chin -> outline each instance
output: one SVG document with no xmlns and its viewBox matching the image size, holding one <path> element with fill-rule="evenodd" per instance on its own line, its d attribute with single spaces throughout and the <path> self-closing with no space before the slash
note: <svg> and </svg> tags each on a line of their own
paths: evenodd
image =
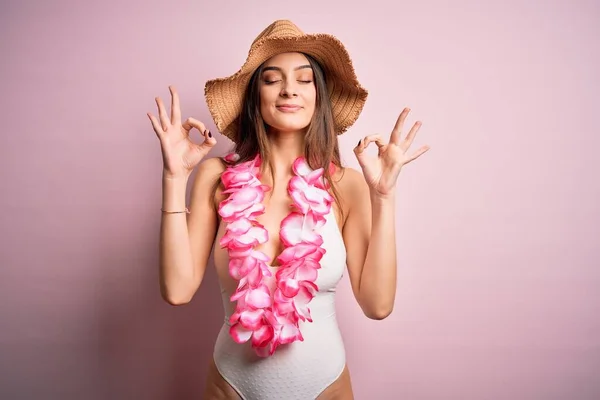
<svg viewBox="0 0 600 400">
<path fill-rule="evenodd" d="M 297 131 L 306 129 L 309 125 L 311 121 L 273 121 L 273 123 L 267 123 L 268 126 L 277 131 L 284 132 Z"/>
</svg>

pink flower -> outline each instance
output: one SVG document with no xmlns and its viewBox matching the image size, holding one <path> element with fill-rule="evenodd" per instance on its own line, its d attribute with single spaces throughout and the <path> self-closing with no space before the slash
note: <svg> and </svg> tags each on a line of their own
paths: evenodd
<svg viewBox="0 0 600 400">
<path fill-rule="evenodd" d="M 316 170 L 311 170 L 307 163 L 303 158 L 298 158 L 293 165 L 294 172 L 298 175 L 291 178 L 288 185 L 288 189 L 296 207 L 305 215 L 310 210 L 319 215 L 326 215 L 329 211 L 333 198 L 327 190 L 324 184 L 323 174 L 324 170 L 322 167 Z"/>
<path fill-rule="evenodd" d="M 289 186 L 291 190 L 291 196 L 294 201 L 295 206 L 303 213 L 305 214 L 310 210 L 317 214 L 324 215 L 329 212 L 333 198 L 327 191 L 310 184 L 302 177 L 295 176 L 290 179 Z"/>
<path fill-rule="evenodd" d="M 252 287 L 248 285 L 244 289 L 238 290 L 231 296 L 231 301 L 235 301 L 242 298 L 244 307 L 248 306 L 254 309 L 270 307 L 272 304 L 272 300 L 269 289 L 265 284 L 261 284 L 256 287 Z"/>
<path fill-rule="evenodd" d="M 227 224 L 225 233 L 219 244 L 229 252 L 229 274 L 238 281 L 238 287 L 229 299 L 236 304 L 236 311 L 230 318 L 230 334 L 237 343 L 250 341 L 257 355 L 264 357 L 272 355 L 278 346 L 304 340 L 298 326 L 299 321 L 312 321 L 308 305 L 319 289 L 315 283 L 325 249 L 321 247 L 323 240 L 319 232 L 326 220 L 324 216 L 330 211 L 333 198 L 323 177 L 323 167 L 313 171 L 302 156 L 293 163 L 294 176 L 288 185 L 288 192 L 293 199 L 296 210 L 291 212 L 282 222 L 279 236 L 286 247 L 277 259 L 280 265 L 273 285 L 267 285 L 263 278 L 273 276 L 267 265 L 268 257 L 254 248 L 258 245 L 268 242 L 268 232 L 256 219 L 265 209 L 262 203 L 265 192 L 271 189 L 261 183 L 259 177 L 260 158 L 258 154 L 253 160 L 230 166 L 221 177 L 228 198 L 219 204 L 219 214 Z M 226 160 L 232 162 L 239 161 L 238 155 L 227 155 Z"/>
<path fill-rule="evenodd" d="M 260 225 L 255 226 L 250 224 L 251 225 L 244 225 L 246 230 L 239 229 L 237 230 L 227 230 L 220 241 L 220 245 L 225 248 L 236 250 L 247 249 L 257 245 L 258 244 L 266 243 L 268 240 L 268 233 L 265 228 Z M 248 219 L 239 219 L 237 222 L 246 220 L 249 223 Z"/>
<path fill-rule="evenodd" d="M 271 276 L 270 272 L 264 263 L 258 260 L 254 265 L 246 269 L 241 268 L 239 272 L 240 274 L 240 280 L 238 284 L 238 290 L 244 288 L 247 284 L 252 287 L 256 287 L 260 285 L 262 280 L 263 276 Z"/>
<path fill-rule="evenodd" d="M 307 181 L 309 185 L 314 185 L 321 189 L 327 190 L 328 186 L 325 181 L 323 177 L 324 168 L 320 168 L 316 170 L 312 170 L 308 163 L 304 157 L 299 157 L 301 158 L 296 159 L 292 166 L 294 173 L 298 176 L 303 177 Z M 335 170 L 335 166 L 330 162 L 329 171 L 330 173 Z"/>
<path fill-rule="evenodd" d="M 239 156 L 237 153 L 233 152 L 231 152 L 223 157 L 226 162 L 232 163 L 238 160 L 239 160 Z"/>
<path fill-rule="evenodd" d="M 259 186 L 260 182 L 252 172 L 248 170 L 243 170 L 241 171 L 233 169 L 229 169 L 224 171 L 221 177 L 221 179 L 225 187 L 229 189 L 236 187 L 240 187 L 248 185 L 253 186 Z"/>
<path fill-rule="evenodd" d="M 226 222 L 232 222 L 240 218 L 252 218 L 264 212 L 264 207 L 261 202 L 263 201 L 265 191 L 263 186 L 246 186 L 232 192 L 228 198 L 220 203 L 218 212 Z"/>
<path fill-rule="evenodd" d="M 251 339 L 252 339 L 252 345 L 256 347 L 263 346 L 273 339 L 274 333 L 273 327 L 269 324 L 265 317 L 265 310 L 247 310 L 237 314 L 237 321 L 230 327 L 230 334 L 236 343 L 244 343 Z"/>
<path fill-rule="evenodd" d="M 285 248 L 277 258 L 277 260 L 281 265 L 286 264 L 294 260 L 301 259 L 306 259 L 315 261 L 319 262 L 326 250 L 314 244 L 308 243 L 298 243 L 298 244 Z"/>
<path fill-rule="evenodd" d="M 305 281 L 314 282 L 317 278 L 318 274 L 317 270 L 321 268 L 320 263 L 310 260 L 306 260 L 300 259 L 289 264 L 279 270 L 276 274 L 278 287 L 286 297 L 293 297 L 298 293 L 301 283 Z"/>
<path fill-rule="evenodd" d="M 267 312 L 266 317 L 274 330 L 274 336 L 273 340 L 278 344 L 287 344 L 297 340 L 303 341 L 304 340 L 297 324 L 297 320 L 293 313 L 282 315 L 275 311 L 276 312 Z"/>
<path fill-rule="evenodd" d="M 253 332 L 252 341 L 252 345 L 255 347 L 261 347 L 267 345 L 272 339 L 274 335 L 274 330 L 272 326 L 266 322 L 263 322 L 263 325 L 261 326 Z"/>
<path fill-rule="evenodd" d="M 236 257 L 230 254 L 237 252 L 234 250 L 230 252 L 229 271 L 232 278 L 239 280 L 246 276 L 252 269 L 257 268 L 261 271 L 263 276 L 270 276 L 272 275 L 266 264 L 266 262 L 270 259 L 263 253 L 250 248 L 238 252 L 243 253 L 247 253 L 247 255 L 240 257 L 241 256 Z"/>
<path fill-rule="evenodd" d="M 322 238 L 316 231 L 322 227 L 325 222 L 324 218 L 310 212 L 306 215 L 296 212 L 292 212 L 282 220 L 280 233 L 280 237 L 285 246 L 293 246 L 301 243 L 312 244 L 317 246 L 321 246 L 323 242 Z"/>
<path fill-rule="evenodd" d="M 310 311 L 308 305 L 313 298 L 318 289 L 314 282 L 304 281 L 300 283 L 300 287 L 298 293 L 292 297 L 285 296 L 282 290 L 276 290 L 274 297 L 274 306 L 281 314 L 294 313 L 300 320 L 312 322 Z"/>
</svg>

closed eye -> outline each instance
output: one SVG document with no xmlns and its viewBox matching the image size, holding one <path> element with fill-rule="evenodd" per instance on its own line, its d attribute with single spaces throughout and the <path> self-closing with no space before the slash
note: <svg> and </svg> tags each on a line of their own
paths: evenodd
<svg viewBox="0 0 600 400">
<path fill-rule="evenodd" d="M 266 80 L 263 82 L 267 85 L 270 85 L 280 81 L 281 80 L 274 80 L 272 81 Z M 300 82 L 304 84 L 308 84 L 312 83 L 312 80 L 301 80 L 297 81 Z"/>
</svg>

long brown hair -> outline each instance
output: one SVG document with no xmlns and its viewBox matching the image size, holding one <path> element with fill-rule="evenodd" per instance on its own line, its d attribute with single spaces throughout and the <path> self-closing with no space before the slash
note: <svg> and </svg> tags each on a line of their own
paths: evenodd
<svg viewBox="0 0 600 400">
<path fill-rule="evenodd" d="M 327 78 L 321 65 L 311 56 L 303 53 L 308 60 L 312 68 L 316 90 L 316 101 L 314 114 L 306 132 L 304 143 L 304 155 L 309 165 L 313 169 L 324 168 L 324 177 L 331 187 L 332 193 L 341 213 L 341 202 L 328 166 L 332 163 L 338 168 L 342 170 L 337 135 L 335 131 L 331 104 L 327 87 Z M 237 163 L 249 161 L 259 154 L 263 163 L 261 167 L 263 171 L 267 164 L 271 173 L 272 180 L 274 183 L 274 169 L 271 157 L 271 145 L 267 132 L 267 127 L 261 115 L 260 108 L 260 92 L 259 85 L 264 66 L 263 63 L 253 74 L 246 89 L 243 101 L 241 113 L 238 117 L 238 129 L 236 133 L 234 150 L 239 156 Z"/>
</svg>

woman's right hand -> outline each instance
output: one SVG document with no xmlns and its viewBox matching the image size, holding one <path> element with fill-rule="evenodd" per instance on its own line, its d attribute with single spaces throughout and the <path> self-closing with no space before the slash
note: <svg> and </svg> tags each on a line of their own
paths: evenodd
<svg viewBox="0 0 600 400">
<path fill-rule="evenodd" d="M 160 141 L 163 160 L 163 176 L 170 179 L 177 178 L 188 178 L 193 170 L 216 143 L 216 140 L 202 122 L 193 118 L 189 118 L 182 123 L 180 106 L 178 94 L 173 86 L 168 86 L 171 93 L 171 115 L 169 119 L 165 107 L 162 101 L 159 97 L 155 98 L 158 108 L 160 121 L 155 117 L 149 113 L 147 114 L 151 121 L 154 130 Z M 197 144 L 191 141 L 189 135 L 192 128 L 196 128 L 203 136 L 204 140 L 201 144 Z"/>
</svg>

